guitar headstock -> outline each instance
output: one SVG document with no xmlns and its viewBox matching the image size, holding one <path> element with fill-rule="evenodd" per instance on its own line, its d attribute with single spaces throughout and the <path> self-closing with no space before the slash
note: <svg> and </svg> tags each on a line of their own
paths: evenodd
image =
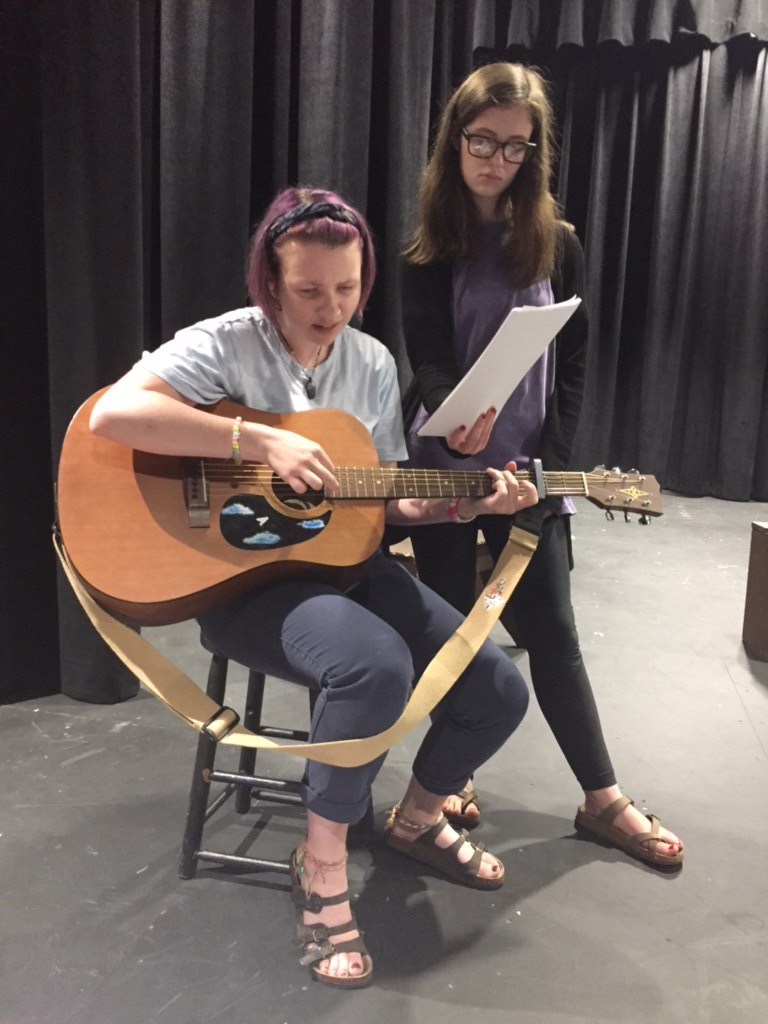
<svg viewBox="0 0 768 1024">
<path fill-rule="evenodd" d="M 599 465 L 591 472 L 585 474 L 588 488 L 587 498 L 599 507 L 609 512 L 617 511 L 655 517 L 663 514 L 662 502 L 659 485 L 655 477 L 632 470 L 624 472 L 617 468 L 608 469 Z"/>
</svg>

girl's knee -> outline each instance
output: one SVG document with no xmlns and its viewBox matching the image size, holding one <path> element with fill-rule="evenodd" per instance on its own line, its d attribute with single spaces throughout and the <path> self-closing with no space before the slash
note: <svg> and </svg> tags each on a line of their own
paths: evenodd
<svg viewBox="0 0 768 1024">
<path fill-rule="evenodd" d="M 335 673 L 329 684 L 329 690 L 339 695 L 354 696 L 365 704 L 368 721 L 381 723 L 381 729 L 385 728 L 397 719 L 406 703 L 413 685 L 413 663 L 409 649 L 401 637 L 389 635 L 384 643 L 372 642 L 362 659 Z"/>
<path fill-rule="evenodd" d="M 377 709 L 381 717 L 389 717 L 394 721 L 399 716 L 409 697 L 414 683 L 414 668 L 410 652 L 404 642 L 394 646 L 372 664 L 372 672 L 374 679 L 372 686 L 372 699 L 376 701 Z"/>
<path fill-rule="evenodd" d="M 465 692 L 469 699 L 482 707 L 482 716 L 489 721 L 494 720 L 507 723 L 512 729 L 516 728 L 524 716 L 528 707 L 529 695 L 528 688 L 524 679 L 518 670 L 494 644 L 491 649 L 482 649 L 472 673 L 477 672 L 477 676 L 470 680 Z"/>
<path fill-rule="evenodd" d="M 513 666 L 509 666 L 514 670 L 507 677 L 502 685 L 497 688 L 500 694 L 500 702 L 506 719 L 514 730 L 521 722 L 528 708 L 530 698 L 528 688 L 522 676 Z"/>
</svg>

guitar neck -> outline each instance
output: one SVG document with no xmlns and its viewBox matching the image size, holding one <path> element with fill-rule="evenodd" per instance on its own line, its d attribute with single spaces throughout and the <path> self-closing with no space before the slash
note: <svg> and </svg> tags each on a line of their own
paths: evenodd
<svg viewBox="0 0 768 1024">
<path fill-rule="evenodd" d="M 339 483 L 339 488 L 326 489 L 324 496 L 331 501 L 368 499 L 485 497 L 493 491 L 493 480 L 483 471 L 453 471 L 433 469 L 390 468 L 373 465 L 335 466 L 334 471 Z M 659 485 L 655 478 L 635 470 L 624 471 L 597 466 L 591 471 L 544 471 L 518 470 L 515 475 L 519 482 L 533 482 L 543 497 L 582 496 L 606 511 L 619 510 L 653 516 L 662 515 Z M 221 484 L 228 488 L 253 485 L 270 489 L 283 501 L 293 494 L 288 485 L 276 479 L 271 469 L 263 464 L 248 462 L 236 465 L 226 460 L 190 460 L 195 469 L 191 474 L 195 485 L 190 489 L 204 495 L 208 485 Z"/>
<path fill-rule="evenodd" d="M 425 497 L 429 498 L 482 497 L 492 493 L 493 480 L 484 471 L 447 471 L 431 469 L 408 469 L 373 467 L 336 467 L 335 472 L 340 484 L 339 489 L 326 490 L 326 497 L 336 500 L 348 499 Z M 587 474 L 580 472 L 545 471 L 542 475 L 546 496 L 589 495 Z M 526 470 L 518 470 L 515 475 L 519 482 L 533 480 L 533 474 Z"/>
</svg>

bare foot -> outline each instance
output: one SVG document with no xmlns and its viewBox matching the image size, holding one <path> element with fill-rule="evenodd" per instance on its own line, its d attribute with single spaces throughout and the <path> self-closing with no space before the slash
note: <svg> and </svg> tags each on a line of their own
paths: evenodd
<svg viewBox="0 0 768 1024">
<path fill-rule="evenodd" d="M 297 859 L 299 879 L 304 891 L 324 897 L 340 894 L 347 889 L 346 859 L 340 864 L 317 866 L 306 848 L 306 843 L 301 843 L 297 851 Z M 360 976 L 364 969 L 362 955 L 356 952 L 340 952 L 313 965 L 317 971 L 331 976 L 342 977 Z M 303 912 L 303 923 L 308 926 L 319 924 L 331 927 L 344 924 L 353 918 L 349 900 L 342 903 L 323 907 L 319 913 Z M 356 928 L 348 932 L 332 936 L 331 941 L 337 944 L 359 937 L 360 933 Z"/>
<path fill-rule="evenodd" d="M 612 821 L 612 825 L 629 836 L 649 832 L 649 818 L 632 804 L 628 804 Z M 589 815 L 597 816 L 616 799 L 622 795 L 618 785 L 604 789 L 585 792 L 585 810 Z M 683 850 L 683 842 L 675 834 L 660 826 L 659 833 L 660 841 L 655 848 L 659 857 L 677 857 Z"/>
<path fill-rule="evenodd" d="M 388 824 L 394 835 L 409 842 L 413 841 L 439 821 L 440 817 L 428 816 L 416 808 L 408 805 L 405 801 L 393 813 Z M 491 879 L 501 878 L 504 874 L 504 867 L 500 860 L 488 852 L 483 850 L 477 874 L 481 877 Z M 442 849 L 450 847 L 459 838 L 459 834 L 449 823 L 436 837 L 434 841 L 436 846 Z M 464 865 L 471 859 L 475 851 L 470 841 L 466 841 L 456 850 L 456 859 Z"/>
<path fill-rule="evenodd" d="M 476 826 L 480 816 L 480 811 L 478 806 L 474 802 L 470 803 L 465 802 L 467 797 L 474 792 L 473 780 L 469 779 L 463 790 L 464 798 L 458 793 L 449 796 L 445 798 L 442 806 L 442 811 L 450 819 L 451 816 L 463 815 L 474 820 L 465 826 L 471 828 Z"/>
</svg>

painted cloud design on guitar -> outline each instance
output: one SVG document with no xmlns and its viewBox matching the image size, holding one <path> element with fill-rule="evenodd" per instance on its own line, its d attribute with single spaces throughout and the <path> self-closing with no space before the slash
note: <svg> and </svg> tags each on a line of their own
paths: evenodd
<svg viewBox="0 0 768 1024">
<path fill-rule="evenodd" d="M 275 510 L 262 496 L 253 494 L 238 494 L 228 499 L 222 507 L 219 518 L 221 533 L 224 539 L 234 547 L 245 550 L 285 547 L 303 543 L 325 528 L 330 518 L 330 511 L 321 516 L 305 519 L 294 519 Z M 314 501 L 295 496 L 284 502 L 288 507 L 303 511 L 313 509 Z"/>
</svg>

